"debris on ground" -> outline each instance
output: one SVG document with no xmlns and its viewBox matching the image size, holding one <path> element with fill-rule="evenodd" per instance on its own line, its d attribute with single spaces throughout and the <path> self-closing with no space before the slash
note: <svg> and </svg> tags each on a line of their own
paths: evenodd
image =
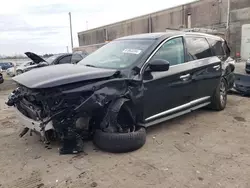
<svg viewBox="0 0 250 188">
<path fill-rule="evenodd" d="M 92 182 L 91 185 L 91 187 L 97 187 L 98 184 L 96 182 Z"/>
<path fill-rule="evenodd" d="M 147 133 L 148 141 L 144 147 L 134 152 L 122 154 L 112 154 L 104 152 L 98 149 L 90 142 L 86 142 L 84 151 L 89 154 L 59 156 L 56 151 L 59 146 L 51 144 L 52 150 L 44 150 L 44 145 L 39 142 L 40 137 L 34 134 L 32 138 L 27 134 L 21 139 L 19 139 L 20 127 L 13 111 L 7 108 L 4 103 L 9 92 L 0 93 L 0 111 L 1 115 L 0 122 L 0 179 L 1 187 L 8 188 L 17 187 L 17 188 L 42 186 L 39 188 L 84 187 L 92 187 L 91 185 L 104 188 L 113 187 L 125 188 L 130 187 L 174 187 L 219 187 L 217 186 L 226 187 L 249 187 L 250 165 L 249 161 L 250 149 L 250 127 L 248 122 L 248 118 L 250 109 L 250 99 L 234 95 L 229 95 L 227 108 L 223 111 L 219 113 L 212 113 L 206 110 L 200 110 L 191 113 L 183 117 L 169 121 L 153 128 L 148 128 Z M 12 117 L 12 121 L 7 123 L 8 117 Z M 234 117 L 243 117 L 238 121 L 234 118 Z M 157 144 L 156 140 L 160 140 L 163 144 Z M 33 170 L 39 171 L 31 176 Z M 193 136 L 188 136 L 185 132 L 189 132 Z M 60 176 L 60 181 L 55 182 Z M 3 126 L 2 122 L 6 122 Z M 189 145 L 186 143 L 194 143 Z M 196 126 L 191 126 L 195 123 Z M 137 177 L 138 174 L 142 176 Z"/>
</svg>

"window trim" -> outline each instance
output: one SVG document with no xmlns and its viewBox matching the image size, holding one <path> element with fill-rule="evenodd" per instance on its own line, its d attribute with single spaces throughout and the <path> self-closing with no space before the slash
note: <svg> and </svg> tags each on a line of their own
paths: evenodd
<svg viewBox="0 0 250 188">
<path fill-rule="evenodd" d="M 166 38 L 168 39 L 165 39 L 158 45 L 147 59 L 143 64 L 140 71 L 139 75 L 142 76 L 147 67 L 149 63 L 152 58 L 165 43 L 175 38 L 179 38 L 181 37 L 183 42 L 184 56 L 184 63 L 182 64 L 178 64 L 170 66 L 171 67 L 182 65 L 186 63 L 186 48 L 184 39 L 184 35 L 175 35 L 177 36 Z"/>
<path fill-rule="evenodd" d="M 173 67 L 183 65 L 188 63 L 192 63 L 194 61 L 198 61 L 196 60 L 188 61 L 187 52 L 187 48 L 186 37 L 191 37 L 204 38 L 207 42 L 209 46 L 210 52 L 211 50 L 212 56 L 210 57 L 206 57 L 209 58 L 217 56 L 213 53 L 213 52 L 211 48 L 210 44 L 207 39 L 208 38 L 210 38 L 214 40 L 223 40 L 219 37 L 215 36 L 204 36 L 196 35 L 192 33 L 185 33 L 183 34 L 177 35 L 163 40 L 153 51 L 143 64 L 141 68 L 139 73 L 139 77 L 141 77 L 145 71 L 151 59 L 155 54 L 161 47 L 163 45 L 168 41 L 175 38 L 182 37 L 183 41 L 184 49 L 184 63 L 182 64 L 173 65 L 170 67 Z M 203 59 L 205 59 L 204 57 Z"/>
</svg>

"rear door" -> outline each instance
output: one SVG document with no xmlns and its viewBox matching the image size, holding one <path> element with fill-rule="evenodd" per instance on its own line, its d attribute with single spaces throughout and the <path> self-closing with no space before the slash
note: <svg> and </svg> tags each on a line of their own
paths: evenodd
<svg viewBox="0 0 250 188">
<path fill-rule="evenodd" d="M 187 61 L 186 63 L 193 67 L 190 74 L 192 75 L 191 77 L 192 81 L 191 98 L 190 100 L 194 102 L 194 104 L 199 101 L 210 100 L 210 98 L 213 94 L 216 88 L 219 83 L 222 72 L 220 59 L 218 57 L 214 56 L 207 40 L 205 37 L 195 36 L 185 36 L 186 47 L 187 51 Z"/>
<path fill-rule="evenodd" d="M 226 41 L 222 40 L 218 40 L 210 38 L 207 38 L 213 52 L 213 54 L 220 58 L 222 62 L 222 72 L 225 77 L 227 81 L 228 87 L 228 89 L 233 87 L 234 81 L 234 76 L 233 72 L 235 68 L 235 60 L 230 57 L 230 50 L 228 46 Z"/>
</svg>

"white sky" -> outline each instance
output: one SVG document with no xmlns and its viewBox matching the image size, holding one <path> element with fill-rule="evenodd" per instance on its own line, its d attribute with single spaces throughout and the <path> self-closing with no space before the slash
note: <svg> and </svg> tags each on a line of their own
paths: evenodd
<svg viewBox="0 0 250 188">
<path fill-rule="evenodd" d="M 71 12 L 72 16 L 73 35 L 74 41 L 74 47 L 78 46 L 77 32 L 101 26 L 137 16 L 183 4 L 194 1 L 192 0 L 154 0 L 152 1 L 138 0 L 85 0 L 18 0 L 14 1 L 10 0 L 0 0 L 0 55 L 7 55 L 22 54 L 27 51 L 31 51 L 38 54 L 66 52 L 66 46 L 70 46 L 70 37 L 68 12 Z"/>
</svg>

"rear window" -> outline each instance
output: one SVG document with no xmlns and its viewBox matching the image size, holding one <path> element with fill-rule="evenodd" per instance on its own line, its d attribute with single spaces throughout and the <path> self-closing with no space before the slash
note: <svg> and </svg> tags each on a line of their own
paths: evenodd
<svg viewBox="0 0 250 188">
<path fill-rule="evenodd" d="M 225 52 L 223 48 L 223 44 L 222 41 L 220 41 L 208 38 L 209 39 L 207 39 L 209 43 L 214 54 L 214 55 L 219 56 L 224 56 L 225 54 Z"/>
<path fill-rule="evenodd" d="M 231 51 L 226 41 L 223 43 L 223 47 L 225 52 L 228 58 L 230 56 L 231 52 Z"/>
<path fill-rule="evenodd" d="M 188 59 L 190 61 L 198 59 L 201 59 L 213 56 L 209 45 L 206 39 L 201 37 L 186 37 L 186 43 L 187 47 Z"/>
</svg>

